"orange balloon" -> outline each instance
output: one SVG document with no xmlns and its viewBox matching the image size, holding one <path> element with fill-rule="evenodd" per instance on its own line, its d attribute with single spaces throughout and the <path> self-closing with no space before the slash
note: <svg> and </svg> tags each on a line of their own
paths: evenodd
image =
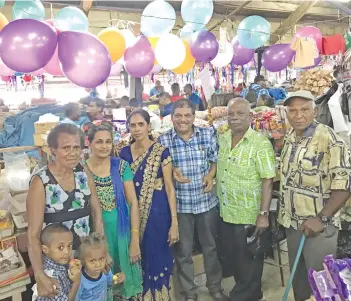
<svg viewBox="0 0 351 301">
<path fill-rule="evenodd" d="M 188 42 L 187 42 L 183 40 L 186 50 L 186 55 L 184 60 L 182 64 L 178 67 L 174 69 L 171 71 L 177 74 L 183 74 L 187 73 L 194 67 L 195 63 L 195 58 L 192 56 Z"/>
<path fill-rule="evenodd" d="M 153 50 L 154 51 L 155 51 L 156 45 L 159 39 L 158 37 L 149 37 L 148 40 Z M 157 65 L 158 63 L 156 59 L 155 60 L 154 65 Z"/>
<path fill-rule="evenodd" d="M 5 16 L 1 13 L 0 14 L 0 32 L 9 22 Z"/>
<path fill-rule="evenodd" d="M 99 32 L 97 36 L 100 40 L 107 48 L 109 52 L 111 59 L 113 63 L 117 61 L 121 58 L 122 58 L 126 49 L 126 42 L 124 37 L 120 31 L 115 28 L 111 27 L 103 30 Z"/>
</svg>

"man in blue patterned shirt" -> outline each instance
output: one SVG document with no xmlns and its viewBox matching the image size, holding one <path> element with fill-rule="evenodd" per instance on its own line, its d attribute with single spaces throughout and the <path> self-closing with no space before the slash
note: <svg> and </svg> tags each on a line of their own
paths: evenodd
<svg viewBox="0 0 351 301">
<path fill-rule="evenodd" d="M 160 142 L 169 149 L 173 161 L 177 206 L 179 230 L 179 243 L 175 245 L 175 256 L 181 287 L 181 294 L 185 296 L 185 301 L 197 301 L 196 285 L 194 281 L 194 269 L 192 257 L 194 238 L 194 228 L 196 227 L 204 258 L 207 281 L 207 286 L 212 296 L 215 301 L 225 301 L 230 299 L 223 294 L 221 286 L 222 272 L 216 248 L 215 239 L 219 214 L 217 206 L 219 201 L 212 192 L 213 184 L 216 173 L 216 166 L 218 151 L 218 147 L 216 133 L 214 128 L 201 128 L 193 125 L 195 118 L 195 109 L 192 103 L 186 99 L 181 99 L 173 104 L 172 113 L 172 121 L 175 128 L 170 130 L 160 137 Z"/>
<path fill-rule="evenodd" d="M 260 96 L 263 95 L 269 95 L 269 92 L 267 88 L 266 90 L 266 81 L 263 75 L 257 75 L 254 80 L 254 83 L 253 83 L 247 88 L 242 91 L 240 95 L 242 98 L 247 99 L 252 105 L 256 106 Z"/>
</svg>

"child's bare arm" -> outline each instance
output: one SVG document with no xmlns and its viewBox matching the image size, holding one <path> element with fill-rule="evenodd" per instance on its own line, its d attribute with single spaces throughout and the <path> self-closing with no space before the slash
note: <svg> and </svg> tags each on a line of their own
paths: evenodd
<svg viewBox="0 0 351 301">
<path fill-rule="evenodd" d="M 74 301 L 80 285 L 80 282 L 73 282 L 72 287 L 68 295 L 68 301 Z"/>
</svg>

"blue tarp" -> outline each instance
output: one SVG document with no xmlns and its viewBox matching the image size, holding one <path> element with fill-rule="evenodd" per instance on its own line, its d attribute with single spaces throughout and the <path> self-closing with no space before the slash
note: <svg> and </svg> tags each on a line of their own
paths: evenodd
<svg viewBox="0 0 351 301">
<path fill-rule="evenodd" d="M 49 113 L 53 114 L 60 117 L 60 119 L 64 119 L 64 107 L 50 104 L 51 105 L 42 105 L 28 109 L 14 116 L 7 117 L 4 121 L 3 130 L 0 131 L 0 148 L 12 147 L 19 146 L 33 146 L 34 144 L 33 133 L 34 135 L 34 123 L 39 120 L 39 116 Z M 82 116 L 80 120 L 83 124 L 90 120 L 87 116 Z"/>
</svg>

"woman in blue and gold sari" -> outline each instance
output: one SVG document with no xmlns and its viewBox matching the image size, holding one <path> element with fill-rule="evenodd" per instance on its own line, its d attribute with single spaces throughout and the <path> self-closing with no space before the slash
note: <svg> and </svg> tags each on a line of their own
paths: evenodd
<svg viewBox="0 0 351 301">
<path fill-rule="evenodd" d="M 169 300 L 170 278 L 172 274 L 173 266 L 173 258 L 170 246 L 178 241 L 179 237 L 176 207 L 176 199 L 172 176 L 172 163 L 169 151 L 159 143 L 152 140 L 149 134 L 150 128 L 150 116 L 145 110 L 136 110 L 129 117 L 127 122 L 132 136 L 132 140 L 131 145 L 123 148 L 120 153 L 120 157 L 129 163 L 134 175 L 134 183 L 139 203 L 140 219 L 141 260 L 143 272 L 143 279 L 144 301 L 159 301 Z"/>
</svg>

